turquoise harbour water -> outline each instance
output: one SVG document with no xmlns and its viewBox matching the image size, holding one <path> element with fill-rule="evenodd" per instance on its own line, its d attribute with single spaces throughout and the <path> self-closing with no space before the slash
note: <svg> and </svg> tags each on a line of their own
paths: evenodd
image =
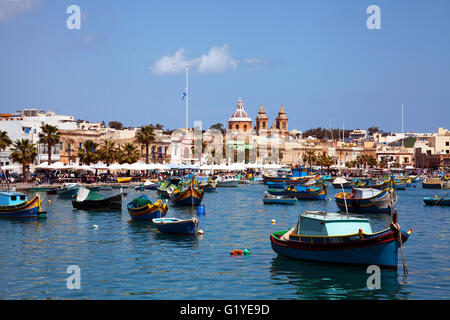
<svg viewBox="0 0 450 320">
<path fill-rule="evenodd" d="M 403 249 L 409 270 L 409 276 L 404 280 L 401 264 L 398 271 L 382 270 L 380 290 L 370 290 L 365 287 L 368 275 L 365 268 L 300 261 L 279 257 L 272 251 L 269 236 L 273 231 L 286 230 L 294 225 L 299 214 L 305 210 L 338 211 L 333 197 L 339 190 L 329 187 L 328 201 L 299 201 L 296 206 L 264 205 L 262 199 L 266 185 L 239 185 L 239 188 L 221 188 L 215 193 L 207 193 L 203 201 L 207 213 L 199 218 L 199 229 L 204 230 L 204 235 L 192 237 L 161 234 L 146 222 L 131 222 L 125 204 L 141 194 L 130 188 L 123 202 L 122 212 L 87 212 L 73 209 L 70 199 L 62 199 L 43 193 L 44 209 L 48 211 L 48 219 L 39 221 L 0 220 L 0 299 L 220 299 L 246 300 L 265 299 L 450 299 L 449 245 L 448 236 L 450 207 L 426 207 L 421 200 L 423 196 L 443 195 L 447 190 L 423 190 L 421 186 L 398 191 L 399 201 L 397 205 L 401 228 L 414 231 Z M 69 290 L 65 283 L 70 274 L 65 272 L 69 265 L 78 265 L 81 270 L 81 290 Z M 196 215 L 196 208 L 173 207 L 169 202 L 168 217 L 189 218 Z M 389 215 L 368 215 L 372 222 L 373 231 L 385 229 Z M 251 256 L 230 256 L 232 250 L 250 248 Z M 156 191 L 145 191 L 152 199 L 156 199 Z M 103 192 L 112 195 L 118 190 Z M 270 223 L 273 218 L 277 224 Z"/>
</svg>

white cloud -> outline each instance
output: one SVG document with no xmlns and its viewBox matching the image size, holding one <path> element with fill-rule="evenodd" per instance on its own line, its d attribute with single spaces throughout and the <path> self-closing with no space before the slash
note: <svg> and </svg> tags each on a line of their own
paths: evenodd
<svg viewBox="0 0 450 320">
<path fill-rule="evenodd" d="M 5 23 L 16 17 L 21 15 L 31 10 L 39 4 L 41 0 L 0 0 L 0 21 Z"/>
<path fill-rule="evenodd" d="M 208 53 L 204 54 L 199 57 L 190 59 L 186 56 L 186 52 L 184 48 L 180 48 L 174 55 L 170 55 L 164 56 L 158 60 L 156 62 L 151 68 L 154 74 L 160 75 L 167 74 L 175 74 L 183 72 L 185 69 L 185 65 L 188 63 L 192 71 L 205 74 L 219 74 L 229 70 L 236 71 L 239 64 L 250 64 L 254 65 L 263 60 L 259 59 L 251 58 L 244 59 L 241 61 L 232 57 L 230 53 L 230 46 L 226 44 L 221 47 L 213 46 Z"/>
<path fill-rule="evenodd" d="M 216 74 L 221 73 L 229 69 L 235 71 L 238 63 L 238 61 L 232 58 L 229 51 L 229 45 L 227 44 L 221 47 L 212 47 L 208 53 L 203 55 L 198 59 L 199 63 L 197 70 L 200 73 L 212 73 Z"/>
<path fill-rule="evenodd" d="M 172 56 L 165 56 L 158 60 L 152 68 L 153 69 L 153 73 L 158 74 L 174 74 L 182 72 L 184 69 L 186 64 L 190 63 L 185 56 L 185 49 L 181 48 Z"/>
</svg>

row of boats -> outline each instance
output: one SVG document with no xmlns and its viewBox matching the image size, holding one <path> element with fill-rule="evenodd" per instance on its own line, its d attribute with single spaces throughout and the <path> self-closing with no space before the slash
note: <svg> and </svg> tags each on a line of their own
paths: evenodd
<svg viewBox="0 0 450 320">
<path fill-rule="evenodd" d="M 403 244 L 408 240 L 413 230 L 405 231 L 400 229 L 395 205 L 397 201 L 396 190 L 404 190 L 422 181 L 417 177 L 393 177 L 380 181 L 369 179 L 354 179 L 350 181 L 339 177 L 332 182 L 332 186 L 343 190 L 334 196 L 337 206 L 342 213 L 338 213 L 318 211 L 306 211 L 299 215 L 297 222 L 291 229 L 274 232 L 270 237 L 272 249 L 279 255 L 296 259 L 345 264 L 370 265 L 376 265 L 387 268 L 397 269 L 398 263 L 398 248 L 402 251 L 402 258 L 404 274 L 408 272 L 402 249 Z M 298 200 L 325 200 L 327 195 L 326 181 L 331 181 L 317 172 L 310 172 L 306 175 L 296 176 L 264 176 L 264 181 L 268 188 L 263 199 L 264 204 L 296 204 Z M 391 214 L 391 221 L 387 229 L 373 233 L 369 219 L 349 214 L 354 213 L 360 214 L 373 212 Z M 426 204 L 437 205 L 450 205 L 450 199 L 444 197 L 426 197 L 422 199 Z M 435 181 L 423 182 L 423 187 L 426 188 Z M 351 192 L 344 191 L 351 188 Z"/>
</svg>

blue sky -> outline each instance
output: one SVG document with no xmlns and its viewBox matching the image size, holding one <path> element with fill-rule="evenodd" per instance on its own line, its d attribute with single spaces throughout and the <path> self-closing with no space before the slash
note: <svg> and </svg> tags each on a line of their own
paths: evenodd
<svg viewBox="0 0 450 320">
<path fill-rule="evenodd" d="M 190 75 L 189 121 L 202 120 L 204 129 L 217 122 L 226 123 L 235 108 L 238 98 L 242 97 L 246 111 L 254 119 L 262 103 L 271 122 L 283 103 L 289 119 L 289 128 L 303 130 L 319 126 L 328 127 L 329 118 L 333 127 L 360 128 L 378 126 L 384 130 L 401 130 L 401 103 L 405 105 L 405 129 L 418 132 L 435 131 L 438 126 L 450 127 L 450 0 L 423 1 L 339 0 L 257 1 L 131 1 L 81 0 L 19 0 L 19 4 L 6 0 L 0 0 L 0 112 L 11 112 L 26 107 L 45 108 L 91 121 L 122 121 L 127 127 L 159 122 L 169 128 L 185 127 L 185 103 L 180 99 L 185 86 L 185 73 L 178 67 L 188 60 L 193 66 Z M 79 5 L 82 15 L 81 30 L 70 30 L 66 28 L 67 8 L 71 4 Z M 368 5 L 377 4 L 381 10 L 381 30 L 369 30 L 366 25 Z"/>
</svg>

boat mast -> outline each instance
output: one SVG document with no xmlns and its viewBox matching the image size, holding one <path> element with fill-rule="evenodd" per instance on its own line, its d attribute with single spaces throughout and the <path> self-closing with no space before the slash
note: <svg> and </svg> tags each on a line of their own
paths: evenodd
<svg viewBox="0 0 450 320">
<path fill-rule="evenodd" d="M 190 65 L 186 64 L 186 134 L 188 131 L 188 106 L 189 96 L 188 79 L 188 74 L 189 66 Z"/>
<path fill-rule="evenodd" d="M 402 136 L 403 134 L 402 143 L 402 148 L 404 145 L 404 107 L 402 103 L 401 113 L 402 117 Z"/>
</svg>

